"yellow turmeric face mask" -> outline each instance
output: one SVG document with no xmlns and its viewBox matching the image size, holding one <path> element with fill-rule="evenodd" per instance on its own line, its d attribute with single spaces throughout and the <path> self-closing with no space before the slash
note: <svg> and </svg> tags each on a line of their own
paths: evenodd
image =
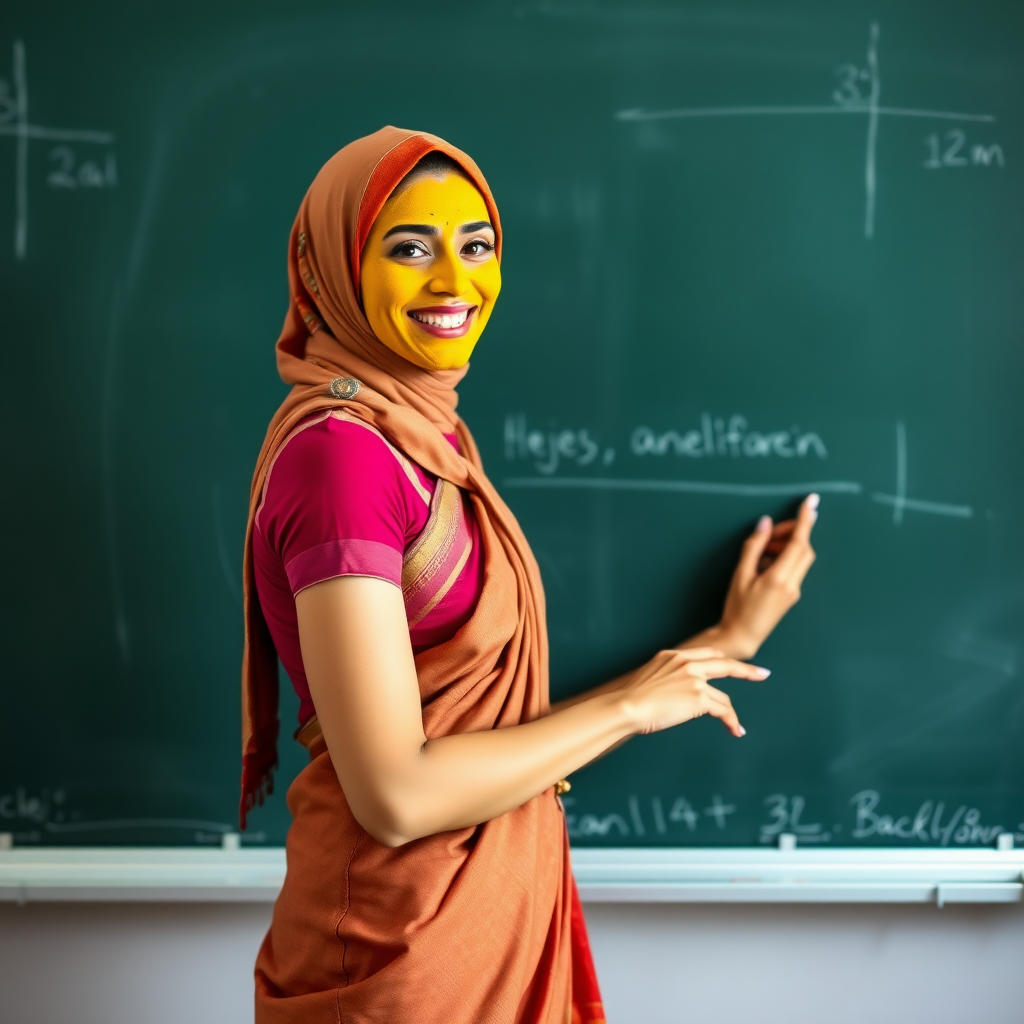
<svg viewBox="0 0 1024 1024">
<path fill-rule="evenodd" d="M 431 371 L 465 366 L 487 322 L 501 286 L 500 270 L 494 251 L 495 235 L 484 200 L 474 185 L 457 173 L 448 173 L 441 178 L 425 174 L 414 179 L 398 193 L 390 197 L 376 219 L 363 250 L 361 264 L 361 296 L 365 315 L 376 337 L 391 350 L 415 364 Z"/>
</svg>

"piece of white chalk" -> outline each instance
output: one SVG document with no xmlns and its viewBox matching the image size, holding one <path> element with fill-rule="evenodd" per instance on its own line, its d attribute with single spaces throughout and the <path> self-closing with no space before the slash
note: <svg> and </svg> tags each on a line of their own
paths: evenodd
<svg viewBox="0 0 1024 1024">
<path fill-rule="evenodd" d="M 996 841 L 996 847 L 998 851 L 1010 851 L 1014 849 L 1014 833 L 1004 832 L 998 835 Z"/>
<path fill-rule="evenodd" d="M 0 850 L 11 850 L 13 847 L 13 834 L 8 832 L 0 832 Z"/>
<path fill-rule="evenodd" d="M 797 838 L 795 834 L 787 833 L 783 833 L 778 836 L 778 849 L 783 852 L 789 852 L 794 851 L 797 847 Z"/>
<path fill-rule="evenodd" d="M 240 849 L 241 841 L 240 833 L 223 833 L 221 845 L 223 850 L 228 851 L 236 851 Z"/>
</svg>

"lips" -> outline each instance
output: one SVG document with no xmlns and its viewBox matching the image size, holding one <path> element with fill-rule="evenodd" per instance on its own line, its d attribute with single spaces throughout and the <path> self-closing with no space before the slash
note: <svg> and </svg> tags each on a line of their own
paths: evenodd
<svg viewBox="0 0 1024 1024">
<path fill-rule="evenodd" d="M 408 316 L 421 328 L 436 337 L 450 339 L 464 336 L 469 330 L 478 307 L 469 305 L 443 305 L 445 306 L 423 307 L 409 312 Z"/>
</svg>

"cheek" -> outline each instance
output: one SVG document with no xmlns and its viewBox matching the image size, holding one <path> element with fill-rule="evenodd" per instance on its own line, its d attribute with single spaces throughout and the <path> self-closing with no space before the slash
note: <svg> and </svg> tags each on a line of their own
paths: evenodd
<svg viewBox="0 0 1024 1024">
<path fill-rule="evenodd" d="M 413 299 L 421 289 L 423 284 L 423 275 L 414 269 L 400 266 L 388 261 L 381 261 L 374 266 L 365 268 L 363 289 L 364 299 L 382 314 L 389 315 L 393 312 L 394 308 L 403 306 Z"/>
<path fill-rule="evenodd" d="M 492 260 L 479 268 L 472 276 L 474 286 L 486 303 L 490 306 L 496 300 L 501 287 L 501 280 L 500 269 L 496 261 Z"/>
</svg>

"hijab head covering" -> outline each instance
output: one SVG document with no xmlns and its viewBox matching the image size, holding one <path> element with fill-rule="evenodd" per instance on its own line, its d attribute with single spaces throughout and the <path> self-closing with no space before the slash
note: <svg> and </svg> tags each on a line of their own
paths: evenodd
<svg viewBox="0 0 1024 1024">
<path fill-rule="evenodd" d="M 484 1020 L 522 1024 L 570 1024 L 576 996 L 593 1010 L 574 1019 L 598 1021 L 600 1004 L 595 984 L 582 984 L 593 964 L 575 955 L 573 917 L 580 910 L 570 867 L 565 822 L 553 787 L 510 812 L 471 828 L 451 830 L 391 849 L 376 844 L 354 820 L 324 744 L 289 789 L 288 872 L 257 965 L 257 1020 L 264 1024 L 310 1024 L 341 1019 L 359 1024 L 388 1020 L 414 1024 Z M 372 333 L 359 303 L 359 256 L 374 220 L 396 186 L 424 155 L 436 149 L 454 159 L 480 191 L 489 211 L 500 259 L 501 234 L 498 212 L 484 177 L 470 157 L 435 136 L 388 127 L 343 148 L 320 171 L 301 204 L 289 244 L 290 305 L 277 347 L 277 369 L 293 388 L 271 421 L 254 474 L 244 564 L 246 640 L 243 668 L 243 760 L 241 817 L 270 790 L 278 730 L 277 658 L 256 592 L 252 542 L 253 523 L 274 457 L 302 419 L 338 408 L 375 428 L 424 470 L 460 488 L 477 521 L 483 566 L 483 585 L 473 613 L 452 639 L 415 655 L 426 737 L 515 726 L 549 712 L 544 598 L 537 564 L 515 519 L 485 475 L 472 436 L 457 414 L 455 386 L 466 370 L 428 371 L 388 350 Z M 458 435 L 459 451 L 443 436 Z"/>
<path fill-rule="evenodd" d="M 323 408 L 342 408 L 377 427 L 424 468 L 467 489 L 479 463 L 474 444 L 456 413 L 456 386 L 469 368 L 440 371 L 422 369 L 388 349 L 372 332 L 359 301 L 360 254 L 374 222 L 395 187 L 426 153 L 437 150 L 456 160 L 484 198 L 496 236 L 495 256 L 500 259 L 501 233 L 497 208 L 481 171 L 467 155 L 436 136 L 389 127 L 348 144 L 325 164 L 306 193 L 291 233 L 288 256 L 290 304 L 276 348 L 279 376 L 294 387 L 270 423 L 253 478 L 244 563 L 246 642 L 243 663 L 243 762 L 240 822 L 244 829 L 247 812 L 273 790 L 272 773 L 277 764 L 278 712 L 277 656 L 256 595 L 252 548 L 252 527 L 272 459 L 298 422 Z M 340 401 L 330 384 L 340 378 L 358 382 L 360 391 L 349 401 Z M 442 433 L 458 433 L 465 459 L 456 454 Z"/>
</svg>

